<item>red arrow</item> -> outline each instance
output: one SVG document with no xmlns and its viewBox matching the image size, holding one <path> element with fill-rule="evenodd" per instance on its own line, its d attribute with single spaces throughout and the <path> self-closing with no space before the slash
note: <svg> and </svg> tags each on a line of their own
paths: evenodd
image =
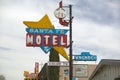
<svg viewBox="0 0 120 80">
<path fill-rule="evenodd" d="M 61 19 L 63 18 L 59 18 L 59 23 L 64 26 L 68 26 L 69 22 L 66 22 L 68 21 Z"/>
<path fill-rule="evenodd" d="M 60 1 L 59 6 L 59 8 L 62 8 L 62 1 Z"/>
</svg>

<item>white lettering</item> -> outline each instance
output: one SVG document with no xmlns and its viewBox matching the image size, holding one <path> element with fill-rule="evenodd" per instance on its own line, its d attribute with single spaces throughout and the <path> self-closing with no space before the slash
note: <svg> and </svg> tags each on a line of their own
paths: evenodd
<svg viewBox="0 0 120 80">
<path fill-rule="evenodd" d="M 39 44 L 37 45 L 41 44 L 41 37 L 42 36 L 38 35 L 36 37 L 36 44 Z"/>
<path fill-rule="evenodd" d="M 27 34 L 27 44 L 33 44 L 33 35 L 31 35 Z"/>
<path fill-rule="evenodd" d="M 67 43 L 64 43 L 64 40 L 62 35 L 61 38 L 61 43 L 60 41 L 61 45 L 65 45 Z"/>
<path fill-rule="evenodd" d="M 54 45 L 58 45 L 58 35 L 53 35 L 52 41 L 54 42 L 52 44 Z"/>
<path fill-rule="evenodd" d="M 45 40 L 44 39 L 46 46 L 48 44 L 50 36 L 48 35 L 46 35 L 44 36 Z"/>
</svg>

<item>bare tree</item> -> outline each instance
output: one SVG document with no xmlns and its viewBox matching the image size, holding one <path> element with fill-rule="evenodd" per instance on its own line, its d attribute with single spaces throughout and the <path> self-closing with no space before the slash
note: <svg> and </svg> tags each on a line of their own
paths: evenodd
<svg viewBox="0 0 120 80">
<path fill-rule="evenodd" d="M 0 80 L 5 80 L 5 77 L 2 75 L 0 75 Z"/>
</svg>

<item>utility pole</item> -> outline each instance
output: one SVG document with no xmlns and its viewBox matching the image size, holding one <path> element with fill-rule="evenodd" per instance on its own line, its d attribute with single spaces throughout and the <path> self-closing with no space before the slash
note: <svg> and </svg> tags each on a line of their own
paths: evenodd
<svg viewBox="0 0 120 80">
<path fill-rule="evenodd" d="M 69 48 L 69 54 L 70 58 L 69 63 L 69 80 L 72 80 L 73 74 L 73 62 L 72 55 L 73 57 L 72 50 L 72 42 L 73 44 L 72 37 L 72 18 L 73 20 L 72 11 L 72 5 L 67 6 L 63 6 L 62 4 L 62 0 L 61 2 L 60 0 L 59 7 L 55 12 L 55 16 L 59 19 L 59 23 L 64 26 L 68 26 L 69 24 L 69 44 L 66 48 L 70 47 Z M 65 14 L 66 16 L 65 11 L 63 8 L 64 7 L 69 8 L 69 22 L 63 19 L 64 18 L 66 17 Z"/>
<path fill-rule="evenodd" d="M 70 42 L 70 48 L 69 49 L 70 55 L 69 68 L 69 80 L 72 80 L 73 74 L 73 65 L 72 52 L 72 42 L 73 44 L 72 37 L 72 18 L 73 20 L 72 13 L 72 5 L 69 5 L 69 18 L 70 22 L 69 20 L 70 25 L 69 23 L 70 29 L 70 34 L 69 32 Z"/>
</svg>

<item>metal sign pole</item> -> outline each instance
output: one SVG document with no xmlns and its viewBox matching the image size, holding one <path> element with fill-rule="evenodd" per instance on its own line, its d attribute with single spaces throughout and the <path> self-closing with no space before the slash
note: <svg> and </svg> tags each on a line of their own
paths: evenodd
<svg viewBox="0 0 120 80">
<path fill-rule="evenodd" d="M 72 14 L 72 5 L 69 5 L 69 12 L 70 24 L 70 36 L 69 34 L 70 40 L 70 48 L 69 49 L 70 55 L 69 68 L 69 80 L 72 80 L 73 74 L 73 65 L 72 52 L 72 17 L 73 19 Z"/>
</svg>

